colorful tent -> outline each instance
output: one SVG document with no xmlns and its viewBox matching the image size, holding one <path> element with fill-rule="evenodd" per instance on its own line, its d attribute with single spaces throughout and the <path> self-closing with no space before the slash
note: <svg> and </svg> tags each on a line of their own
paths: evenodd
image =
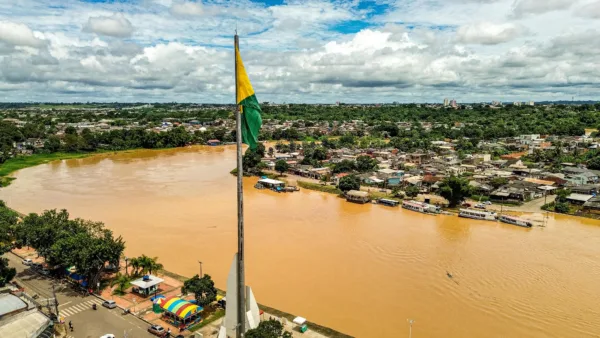
<svg viewBox="0 0 600 338">
<path fill-rule="evenodd" d="M 168 297 L 170 298 L 160 300 L 159 303 L 162 308 L 182 319 L 185 319 L 203 310 L 203 308 L 177 297 Z"/>
</svg>

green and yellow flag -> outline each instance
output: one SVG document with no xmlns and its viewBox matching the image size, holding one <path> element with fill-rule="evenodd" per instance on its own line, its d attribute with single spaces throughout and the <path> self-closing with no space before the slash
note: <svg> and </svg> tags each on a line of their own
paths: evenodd
<svg viewBox="0 0 600 338">
<path fill-rule="evenodd" d="M 244 67 L 239 51 L 239 47 L 235 45 L 237 81 L 237 104 L 241 106 L 240 108 L 242 125 L 242 139 L 243 143 L 248 144 L 252 150 L 257 147 L 259 133 L 262 123 L 261 114 L 261 110 L 249 79 Z"/>
</svg>

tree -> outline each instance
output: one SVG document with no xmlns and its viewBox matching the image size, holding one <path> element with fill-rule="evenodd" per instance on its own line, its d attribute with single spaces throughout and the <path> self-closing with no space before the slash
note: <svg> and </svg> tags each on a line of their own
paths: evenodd
<svg viewBox="0 0 600 338">
<path fill-rule="evenodd" d="M 16 275 L 16 269 L 8 266 L 8 259 L 4 258 L 0 258 L 0 287 L 6 286 L 5 285 L 5 284 L 11 281 Z"/>
<path fill-rule="evenodd" d="M 212 280 L 210 275 L 206 274 L 201 278 L 196 274 L 195 276 L 185 282 L 181 290 L 183 294 L 191 292 L 195 294 L 195 298 L 199 305 L 205 307 L 216 300 L 217 290 L 214 286 L 214 282 Z"/>
<path fill-rule="evenodd" d="M 268 149 L 268 153 L 269 157 L 273 157 L 274 153 L 274 151 L 273 147 L 269 147 Z"/>
<path fill-rule="evenodd" d="M 60 140 L 57 136 L 53 135 L 52 135 L 47 138 L 47 139 L 44 144 L 44 149 L 49 152 L 53 153 L 59 151 L 61 144 Z"/>
<path fill-rule="evenodd" d="M 333 173 L 337 173 L 350 172 L 356 169 L 356 162 L 351 160 L 343 160 L 336 164 L 335 164 L 333 169 Z"/>
<path fill-rule="evenodd" d="M 351 190 L 359 190 L 360 188 L 360 179 L 357 177 L 353 175 L 343 176 L 339 181 L 338 188 L 345 193 Z"/>
<path fill-rule="evenodd" d="M 554 200 L 558 203 L 566 203 L 567 201 L 567 197 L 571 194 L 571 190 L 569 189 L 558 189 L 560 190 L 556 190 L 556 200 Z"/>
<path fill-rule="evenodd" d="M 356 167 L 359 172 L 366 172 L 374 170 L 377 166 L 378 162 L 374 159 L 369 156 L 365 155 L 363 155 L 358 157 L 356 161 Z"/>
<path fill-rule="evenodd" d="M 129 276 L 118 273 L 116 277 L 111 282 L 110 286 L 118 285 L 116 292 L 118 294 L 124 294 L 124 289 L 126 289 L 130 284 L 131 280 Z"/>
<path fill-rule="evenodd" d="M 289 164 L 286 161 L 282 160 L 278 160 L 275 164 L 275 170 L 281 174 L 279 175 L 283 175 L 289 168 Z"/>
<path fill-rule="evenodd" d="M 596 170 L 600 170 L 600 156 L 596 156 L 588 161 L 587 163 L 587 167 L 590 169 Z"/>
<path fill-rule="evenodd" d="M 292 334 L 284 330 L 283 325 L 277 320 L 270 319 L 267 321 L 261 321 L 256 329 L 252 329 L 247 331 L 244 337 L 249 338 L 292 338 Z"/>
<path fill-rule="evenodd" d="M 496 177 L 490 180 L 490 185 L 495 189 L 497 189 L 504 185 L 508 184 L 508 179 L 503 177 Z"/>
<path fill-rule="evenodd" d="M 261 163 L 262 159 L 262 157 L 255 150 L 249 149 L 245 152 L 245 153 L 243 157 L 243 164 L 244 170 L 248 171 L 252 171 L 253 170 Z"/>
<path fill-rule="evenodd" d="M 462 203 L 465 199 L 467 197 L 471 195 L 471 188 L 467 180 L 453 175 L 445 179 L 444 179 L 440 185 L 440 195 L 449 201 L 449 206 L 454 207 Z"/>
<path fill-rule="evenodd" d="M 409 185 L 405 190 L 405 192 L 406 196 L 415 198 L 419 194 L 420 190 L 417 186 L 411 185 Z"/>
<path fill-rule="evenodd" d="M 555 205 L 554 211 L 560 213 L 568 213 L 569 211 L 569 203 L 565 202 L 556 202 Z"/>
</svg>

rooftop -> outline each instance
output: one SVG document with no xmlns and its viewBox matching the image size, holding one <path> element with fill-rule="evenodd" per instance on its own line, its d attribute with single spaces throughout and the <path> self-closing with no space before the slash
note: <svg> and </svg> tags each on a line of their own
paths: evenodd
<svg viewBox="0 0 600 338">
<path fill-rule="evenodd" d="M 8 314 L 10 314 L 16 311 L 22 310 L 27 308 L 27 304 L 22 300 L 18 297 L 11 294 L 5 293 L 7 294 L 0 294 L 0 318 Z"/>
<path fill-rule="evenodd" d="M 159 284 L 164 281 L 164 280 L 160 278 L 153 275 L 148 275 L 131 282 L 131 284 L 143 289 L 145 289 Z"/>
</svg>

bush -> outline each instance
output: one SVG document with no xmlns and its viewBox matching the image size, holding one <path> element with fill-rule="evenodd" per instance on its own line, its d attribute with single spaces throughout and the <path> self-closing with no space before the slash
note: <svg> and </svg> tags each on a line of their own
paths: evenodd
<svg viewBox="0 0 600 338">
<path fill-rule="evenodd" d="M 351 190 L 360 190 L 360 179 L 357 177 L 353 175 L 349 175 L 349 176 L 342 177 L 339 181 L 338 187 L 341 191 L 346 192 L 350 191 Z"/>
<path fill-rule="evenodd" d="M 556 203 L 554 208 L 555 212 L 562 213 L 568 213 L 569 211 L 569 203 L 565 202 L 559 202 L 557 203 Z"/>
</svg>

